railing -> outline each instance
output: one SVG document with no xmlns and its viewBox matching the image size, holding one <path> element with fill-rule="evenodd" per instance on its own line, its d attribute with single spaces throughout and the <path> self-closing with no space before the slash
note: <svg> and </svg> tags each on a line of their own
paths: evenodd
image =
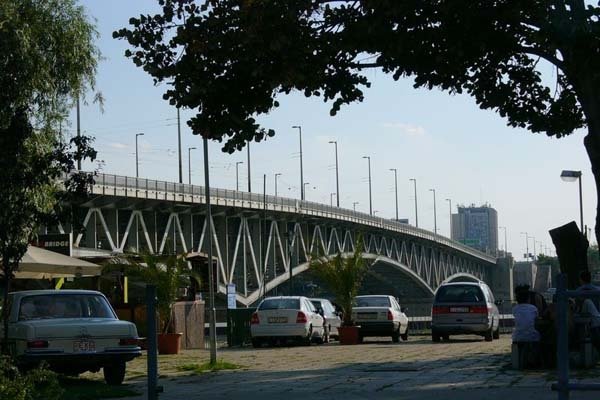
<svg viewBox="0 0 600 400">
<path fill-rule="evenodd" d="M 259 194 L 218 188 L 210 188 L 211 198 L 216 198 L 215 205 L 219 205 L 219 200 L 241 201 L 244 207 L 259 209 L 265 207 L 269 210 L 288 211 L 291 207 L 294 213 L 309 215 L 315 215 L 328 218 L 348 221 L 409 235 L 431 241 L 458 250 L 476 258 L 495 264 L 496 258 L 438 234 L 406 224 L 356 211 L 308 201 Z M 100 186 L 100 190 L 104 195 L 121 195 L 122 191 L 125 197 L 140 197 L 171 201 L 194 202 L 195 198 L 201 204 L 205 195 L 205 188 L 201 186 L 109 174 L 98 174 L 95 179 L 95 186 Z"/>
</svg>

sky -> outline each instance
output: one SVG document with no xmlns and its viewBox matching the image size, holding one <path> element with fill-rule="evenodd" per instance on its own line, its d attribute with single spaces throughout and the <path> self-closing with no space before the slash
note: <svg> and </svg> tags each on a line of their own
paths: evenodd
<svg viewBox="0 0 600 400">
<path fill-rule="evenodd" d="M 294 198 L 300 197 L 300 163 L 297 125 L 302 126 L 304 178 L 307 200 L 328 204 L 336 188 L 334 146 L 328 141 L 338 141 L 340 206 L 351 210 L 355 201 L 357 210 L 369 213 L 368 170 L 366 155 L 371 157 L 373 206 L 376 216 L 395 218 L 394 175 L 390 168 L 398 169 L 399 217 L 414 223 L 415 210 L 412 177 L 417 180 L 418 219 L 420 228 L 434 230 L 434 193 L 429 189 L 435 189 L 438 233 L 449 237 L 450 198 L 454 213 L 457 205 L 489 204 L 498 211 L 499 225 L 507 228 L 507 248 L 519 260 L 526 251 L 525 231 L 529 237 L 529 250 L 553 247 L 548 230 L 579 218 L 578 185 L 560 180 L 562 169 L 582 170 L 584 213 L 584 224 L 593 228 L 596 204 L 595 189 L 589 161 L 583 145 L 584 130 L 560 139 L 512 128 L 494 111 L 480 110 L 473 99 L 465 95 L 451 95 L 437 90 L 413 89 L 411 79 L 395 80 L 375 69 L 366 73 L 373 86 L 365 91 L 365 101 L 344 107 L 334 118 L 329 116 L 330 104 L 295 93 L 278 98 L 282 106 L 258 119 L 264 127 L 274 129 L 277 135 L 263 142 L 251 144 L 251 190 L 262 194 L 265 173 L 268 194 L 274 194 L 274 173 L 282 173 L 278 180 L 278 195 Z M 96 104 L 84 104 L 81 110 L 81 131 L 94 137 L 104 173 L 135 176 L 135 134 L 144 133 L 139 139 L 139 177 L 177 182 L 178 178 L 177 110 L 161 98 L 167 85 L 154 86 L 151 77 L 122 55 L 128 47 L 124 41 L 112 39 L 112 31 L 128 26 L 129 17 L 158 12 L 157 0 L 81 0 L 89 16 L 94 19 L 99 33 L 98 45 L 103 57 L 98 70 L 96 91 L 101 91 L 106 101 L 103 113 Z M 230 154 L 222 153 L 221 144 L 214 142 L 209 147 L 211 186 L 236 189 L 236 162 L 243 161 L 239 169 L 240 189 L 247 189 L 246 151 Z M 203 184 L 201 138 L 192 134 L 185 122 L 194 112 L 183 109 L 181 116 L 184 183 L 188 180 L 188 148 L 197 147 L 191 153 L 191 183 Z M 75 133 L 75 113 L 73 109 L 69 134 Z M 504 230 L 499 235 L 499 248 L 504 249 Z M 99 165 L 86 163 L 83 169 L 93 169 Z"/>
</svg>

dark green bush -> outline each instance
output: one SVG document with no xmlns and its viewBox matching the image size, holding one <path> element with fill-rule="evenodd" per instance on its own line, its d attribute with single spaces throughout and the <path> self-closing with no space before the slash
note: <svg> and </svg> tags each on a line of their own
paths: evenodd
<svg viewBox="0 0 600 400">
<path fill-rule="evenodd" d="M 26 372 L 20 372 L 9 357 L 2 357 L 0 360 L 0 399 L 21 400 L 61 400 L 63 391 L 59 384 L 58 378 L 56 374 L 42 366 Z"/>
</svg>

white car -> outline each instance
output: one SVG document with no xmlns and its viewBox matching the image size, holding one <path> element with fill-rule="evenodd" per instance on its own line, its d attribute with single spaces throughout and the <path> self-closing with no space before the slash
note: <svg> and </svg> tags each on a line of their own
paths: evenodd
<svg viewBox="0 0 600 400">
<path fill-rule="evenodd" d="M 296 340 L 308 345 L 313 342 L 323 343 L 324 333 L 324 320 L 313 305 L 306 297 L 296 296 L 285 296 L 281 297 L 270 297 L 263 300 L 251 317 L 251 329 L 252 343 L 254 347 L 260 347 L 264 342 L 273 343 L 278 340 Z"/>
<path fill-rule="evenodd" d="M 141 355 L 141 349 L 138 345 L 138 335 L 136 327 L 133 323 L 119 320 L 110 304 L 103 294 L 95 291 L 77 290 L 37 290 L 10 293 L 8 305 L 10 309 L 8 335 L 11 351 L 20 366 L 35 366 L 43 361 L 47 362 L 50 368 L 56 372 L 74 375 L 87 371 L 98 372 L 102 367 L 106 383 L 116 385 L 121 384 L 125 376 L 126 362 Z"/>
<path fill-rule="evenodd" d="M 311 298 L 310 300 L 312 304 L 316 307 L 318 312 L 324 317 L 325 322 L 324 337 L 324 341 L 327 342 L 332 338 L 338 341 L 339 335 L 338 328 L 340 327 L 342 322 L 340 317 L 340 313 L 338 312 L 330 301 L 326 299 L 316 298 Z"/>
<path fill-rule="evenodd" d="M 356 296 L 352 312 L 352 318 L 356 324 L 360 326 L 359 331 L 359 337 L 361 341 L 363 337 L 372 336 L 391 336 L 393 342 L 399 342 L 399 339 L 408 340 L 408 319 L 404 311 L 393 296 L 381 295 Z"/>
</svg>

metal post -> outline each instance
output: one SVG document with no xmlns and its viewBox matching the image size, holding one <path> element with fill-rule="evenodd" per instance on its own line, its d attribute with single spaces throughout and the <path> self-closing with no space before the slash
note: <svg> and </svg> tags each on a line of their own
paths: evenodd
<svg viewBox="0 0 600 400">
<path fill-rule="evenodd" d="M 265 248 L 266 236 L 266 202 L 266 174 L 263 174 L 263 215 L 262 232 L 260 240 L 260 262 L 262 266 L 262 298 L 266 297 L 266 288 L 265 283 L 267 271 L 266 254 Z"/>
<path fill-rule="evenodd" d="M 368 160 L 368 172 L 369 192 L 369 207 L 371 217 L 373 215 L 372 202 L 372 190 L 371 175 L 371 171 L 370 156 L 363 156 L 363 158 Z"/>
<path fill-rule="evenodd" d="M 279 173 L 275 173 L 274 179 L 275 185 L 274 189 L 276 189 L 273 191 L 275 192 L 274 194 L 276 198 L 278 194 L 277 185 L 277 180 L 278 176 L 280 176 L 283 174 Z"/>
<path fill-rule="evenodd" d="M 329 144 L 333 143 L 335 146 L 335 158 L 336 178 L 336 192 L 337 206 L 339 209 L 340 205 L 339 186 L 339 173 L 338 156 L 338 152 L 337 141 L 330 141 Z"/>
<path fill-rule="evenodd" d="M 568 307 L 566 291 L 567 290 L 566 279 L 566 275 L 562 273 L 558 275 L 557 290 L 557 321 L 558 325 L 557 342 L 557 365 L 558 387 L 558 396 L 559 400 L 569 400 L 569 362 L 568 339 Z"/>
<path fill-rule="evenodd" d="M 288 254 L 289 260 L 288 264 L 289 274 L 289 296 L 293 295 L 293 283 L 292 262 L 293 249 L 292 242 L 293 244 L 294 225 L 292 225 L 292 229 L 290 230 L 288 225 Z"/>
<path fill-rule="evenodd" d="M 434 233 L 437 234 L 437 225 L 436 206 L 436 193 L 435 189 L 431 189 L 429 190 L 433 192 L 434 208 L 433 207 L 434 214 Z"/>
<path fill-rule="evenodd" d="M 144 135 L 144 133 L 137 133 L 135 136 L 135 148 L 136 166 L 136 178 L 139 178 L 139 167 L 138 148 L 138 137 Z"/>
<path fill-rule="evenodd" d="M 418 215 L 417 196 L 417 182 L 416 178 L 412 178 L 409 180 L 414 182 L 414 194 L 415 214 L 415 225 L 418 229 Z"/>
<path fill-rule="evenodd" d="M 251 193 L 251 171 L 250 152 L 250 142 L 248 142 L 247 147 L 247 161 L 248 179 L 247 177 L 248 183 L 248 192 Z"/>
<path fill-rule="evenodd" d="M 521 234 L 524 234 L 526 238 L 526 259 L 528 260 L 530 258 L 529 254 L 528 245 L 529 241 L 529 237 L 527 232 L 521 232 Z"/>
<path fill-rule="evenodd" d="M 78 94 L 77 99 L 76 107 L 77 121 L 77 135 L 78 139 L 81 135 L 80 126 L 80 99 Z M 77 168 L 80 172 L 82 167 L 81 162 L 81 158 L 78 157 L 77 164 Z"/>
<path fill-rule="evenodd" d="M 239 165 L 243 164 L 243 161 L 239 161 L 237 162 L 236 163 L 236 191 L 239 191 Z"/>
<path fill-rule="evenodd" d="M 578 180 L 579 186 L 579 193 L 580 213 L 580 224 L 581 230 L 583 233 L 585 237 L 587 233 L 583 223 L 583 211 L 582 190 L 582 177 L 580 172 Z"/>
<path fill-rule="evenodd" d="M 191 150 L 196 149 L 196 147 L 189 147 L 188 150 L 188 180 L 190 185 L 192 184 L 191 173 Z"/>
<path fill-rule="evenodd" d="M 146 285 L 147 326 L 147 372 L 148 400 L 156 400 L 158 397 L 157 385 L 158 375 L 157 352 L 156 300 L 156 286 L 152 285 Z"/>
<path fill-rule="evenodd" d="M 399 218 L 398 209 L 398 191 L 397 174 L 397 170 L 396 168 L 392 168 L 389 170 L 394 172 L 395 182 L 395 186 L 394 184 L 395 190 L 395 210 L 396 220 L 397 222 Z"/>
<path fill-rule="evenodd" d="M 217 360 L 216 343 L 216 314 L 214 298 L 214 277 L 212 253 L 212 217 L 210 191 L 209 172 L 208 149 L 208 141 L 206 136 L 203 136 L 204 163 L 205 187 L 207 230 L 207 251 L 209 271 L 209 325 L 210 347 L 210 360 L 211 364 L 215 364 Z"/>
<path fill-rule="evenodd" d="M 337 195 L 335 194 L 337 193 L 330 193 L 330 206 L 333 207 L 333 196 Z"/>
<path fill-rule="evenodd" d="M 299 130 L 299 138 L 300 160 L 300 170 L 301 196 L 301 200 L 305 200 L 304 184 L 303 177 L 303 159 L 302 138 L 302 131 L 301 126 L 293 126 L 291 127 Z"/>
<path fill-rule="evenodd" d="M 445 200 L 449 202 L 449 212 L 450 224 L 449 222 L 450 228 L 450 234 L 449 236 L 451 239 L 452 235 L 452 203 L 451 199 L 448 198 Z"/>
<path fill-rule="evenodd" d="M 356 205 L 360 203 L 358 202 L 353 202 L 353 211 L 356 211 Z"/>
<path fill-rule="evenodd" d="M 179 184 L 183 183 L 182 170 L 182 152 L 181 137 L 180 116 L 180 110 L 178 106 L 177 111 L 177 119 L 178 141 L 178 156 L 179 178 Z"/>
</svg>

